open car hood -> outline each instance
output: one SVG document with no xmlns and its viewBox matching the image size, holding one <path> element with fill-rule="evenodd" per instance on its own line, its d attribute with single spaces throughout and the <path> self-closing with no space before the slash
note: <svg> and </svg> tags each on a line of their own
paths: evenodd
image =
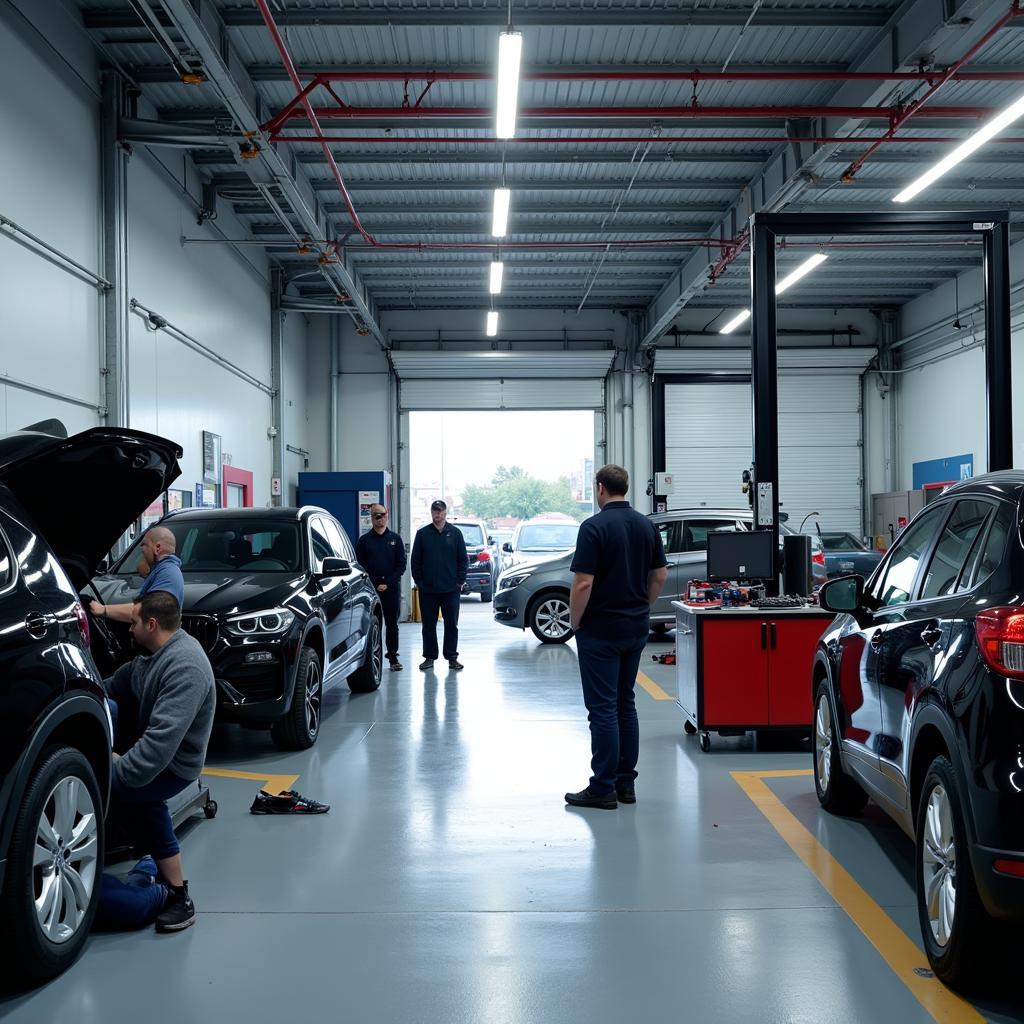
<svg viewBox="0 0 1024 1024">
<path fill-rule="evenodd" d="M 98 564 L 129 526 L 180 474 L 181 447 L 165 438 L 125 428 L 98 427 L 67 437 L 31 429 L 0 437 L 0 483 L 8 487 L 48 543 L 78 590 L 82 589 L 94 574 Z"/>
</svg>

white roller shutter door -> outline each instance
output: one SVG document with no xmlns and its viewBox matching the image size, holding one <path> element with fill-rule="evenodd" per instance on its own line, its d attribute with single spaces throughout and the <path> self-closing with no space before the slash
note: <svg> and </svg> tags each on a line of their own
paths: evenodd
<svg viewBox="0 0 1024 1024">
<path fill-rule="evenodd" d="M 838 372 L 807 372 L 804 367 L 779 368 L 779 481 L 782 509 L 796 527 L 808 512 L 820 511 L 822 529 L 861 532 L 863 523 L 861 468 L 862 435 L 860 375 L 856 366 L 845 366 Z M 675 489 L 670 506 L 738 506 L 747 502 L 740 490 L 742 471 L 750 466 L 752 447 L 750 384 L 699 382 L 665 385 L 665 469 L 675 475 Z"/>
<path fill-rule="evenodd" d="M 400 406 L 403 411 L 448 410 L 541 410 L 604 409 L 604 383 L 602 379 L 569 380 L 519 379 L 496 380 L 492 379 L 401 379 L 400 384 Z"/>
</svg>

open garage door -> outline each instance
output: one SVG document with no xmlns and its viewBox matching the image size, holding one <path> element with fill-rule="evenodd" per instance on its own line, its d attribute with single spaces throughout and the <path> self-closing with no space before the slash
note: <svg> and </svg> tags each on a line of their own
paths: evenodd
<svg viewBox="0 0 1024 1024">
<path fill-rule="evenodd" d="M 863 532 L 861 375 L 876 350 L 868 348 L 781 350 L 779 354 L 779 460 L 781 507 L 795 527 L 811 511 L 820 511 L 823 529 Z M 657 373 L 669 375 L 664 378 L 664 468 L 676 477 L 670 506 L 736 506 L 746 501 L 740 490 L 742 471 L 750 466 L 752 446 L 749 365 L 748 350 L 693 350 L 658 352 Z"/>
</svg>

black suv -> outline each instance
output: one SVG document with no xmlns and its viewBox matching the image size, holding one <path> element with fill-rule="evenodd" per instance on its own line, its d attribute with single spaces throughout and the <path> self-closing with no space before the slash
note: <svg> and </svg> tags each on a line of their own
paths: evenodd
<svg viewBox="0 0 1024 1024">
<path fill-rule="evenodd" d="M 103 819 L 109 795 L 111 730 L 100 676 L 90 654 L 90 621 L 77 595 L 115 540 L 177 476 L 180 451 L 171 441 L 125 429 L 96 428 L 68 438 L 60 423 L 53 421 L 0 438 L 0 971 L 10 979 L 34 983 L 56 975 L 71 963 L 84 943 L 97 908 L 104 853 Z"/>
<path fill-rule="evenodd" d="M 352 692 L 370 692 L 380 687 L 382 663 L 382 609 L 375 589 L 355 559 L 355 552 L 341 525 L 325 510 L 310 506 L 301 508 L 239 509 L 191 509 L 171 513 L 160 522 L 174 534 L 185 583 L 183 627 L 201 643 L 210 658 L 217 684 L 219 719 L 269 729 L 276 743 L 284 749 L 306 749 L 315 742 L 320 728 L 323 689 L 346 678 Z M 103 603 L 129 602 L 142 584 L 136 570 L 141 539 L 107 572 L 93 581 Z"/>
<path fill-rule="evenodd" d="M 952 487 L 911 522 L 870 577 L 848 576 L 831 581 L 820 590 L 821 605 L 841 614 L 820 639 L 814 666 L 814 775 L 819 801 L 827 810 L 843 814 L 859 812 L 869 795 L 915 840 L 918 909 L 925 950 L 937 976 L 957 987 L 974 980 L 999 932 L 994 922 L 1024 922 L 1024 511 L 1024 472 L 1009 471 L 985 475 Z"/>
<path fill-rule="evenodd" d="M 484 523 L 480 520 L 455 517 L 446 520 L 462 532 L 466 547 L 468 564 L 466 580 L 462 592 L 466 594 L 479 593 L 482 603 L 492 603 L 497 574 L 496 563 L 489 550 L 493 543 Z"/>
</svg>

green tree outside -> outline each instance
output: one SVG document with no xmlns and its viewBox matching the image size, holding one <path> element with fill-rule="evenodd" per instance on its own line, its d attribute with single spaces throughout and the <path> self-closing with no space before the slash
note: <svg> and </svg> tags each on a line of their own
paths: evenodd
<svg viewBox="0 0 1024 1024">
<path fill-rule="evenodd" d="M 466 512 L 484 519 L 503 517 L 528 519 L 545 512 L 560 512 L 579 520 L 585 517 L 573 497 L 568 478 L 564 477 L 554 482 L 540 480 L 530 476 L 519 466 L 499 466 L 490 486 L 470 485 L 463 490 L 463 506 Z"/>
</svg>

